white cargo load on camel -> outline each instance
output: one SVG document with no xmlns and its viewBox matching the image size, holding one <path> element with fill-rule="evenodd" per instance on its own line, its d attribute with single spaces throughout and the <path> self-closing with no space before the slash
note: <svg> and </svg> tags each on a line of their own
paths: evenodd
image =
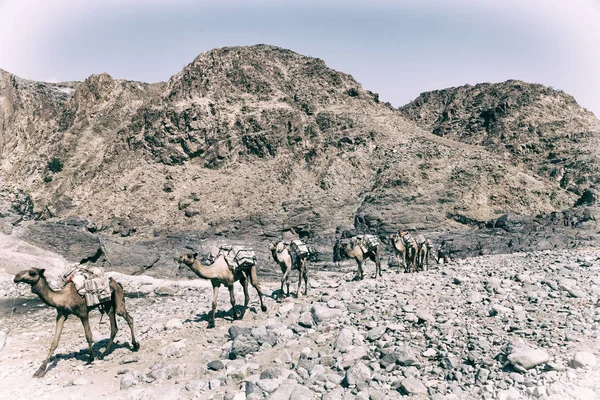
<svg viewBox="0 0 600 400">
<path fill-rule="evenodd" d="M 99 267 L 84 266 L 79 264 L 73 264 L 68 267 L 66 271 L 62 276 L 60 280 L 63 287 L 69 282 L 73 282 L 78 293 L 85 299 L 87 306 L 93 306 L 109 300 L 111 297 L 111 293 L 109 283 L 109 279 L 103 268 Z"/>
<path fill-rule="evenodd" d="M 302 240 L 298 239 L 297 240 L 293 240 L 290 245 L 291 250 L 293 251 L 298 258 L 304 258 L 308 257 L 309 253 L 309 251 L 308 247 Z"/>
<path fill-rule="evenodd" d="M 359 235 L 355 236 L 356 243 L 360 246 L 363 252 L 366 253 L 373 251 L 379 246 L 379 241 L 376 235 L 371 235 L 365 234 L 367 235 Z"/>
<path fill-rule="evenodd" d="M 250 248 L 241 246 L 221 245 L 218 252 L 217 257 L 222 254 L 230 268 L 230 269 L 234 270 L 238 268 L 246 269 L 256 265 L 256 256 L 254 251 Z"/>
</svg>

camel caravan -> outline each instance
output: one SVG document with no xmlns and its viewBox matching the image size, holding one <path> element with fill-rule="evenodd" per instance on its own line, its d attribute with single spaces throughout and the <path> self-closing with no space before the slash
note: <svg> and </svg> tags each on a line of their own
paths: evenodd
<svg viewBox="0 0 600 400">
<path fill-rule="evenodd" d="M 89 312 L 95 309 L 109 316 L 111 333 L 105 350 L 99 358 L 109 354 L 118 330 L 116 314 L 125 319 L 131 331 L 131 350 L 136 351 L 141 347 L 135 338 L 133 318 L 126 311 L 123 287 L 111 277 L 107 276 L 102 268 L 76 265 L 69 268 L 62 278 L 63 288 L 57 291 L 50 287 L 42 269 L 33 268 L 19 272 L 14 278 L 14 282 L 29 284 L 32 291 L 48 306 L 56 308 L 57 312 L 55 332 L 48 354 L 33 377 L 44 377 L 50 359 L 57 348 L 64 324 L 69 315 L 74 315 L 81 320 L 89 348 L 89 364 L 94 360 L 92 333 L 89 322 Z M 248 282 L 257 292 L 262 312 L 267 312 L 257 274 L 256 254 L 248 247 L 222 245 L 210 264 L 206 265 L 201 262 L 198 253 L 188 253 L 177 258 L 178 262 L 190 268 L 199 278 L 209 280 L 213 288 L 213 295 L 207 328 L 214 328 L 219 287 L 226 286 L 229 292 L 234 320 L 243 318 L 249 303 Z M 308 264 L 311 254 L 309 247 L 301 240 L 271 242 L 268 247 L 273 260 L 282 270 L 281 285 L 277 301 L 290 295 L 290 273 L 298 270 L 298 286 L 295 297 L 300 297 L 302 282 L 304 282 L 304 295 L 308 295 Z M 382 245 L 377 236 L 366 234 L 337 240 L 333 248 L 333 259 L 337 262 L 346 259 L 354 260 L 357 264 L 356 280 L 364 279 L 364 266 L 367 259 L 375 262 L 375 278 L 382 276 L 381 267 Z M 429 263 L 429 256 L 433 247 L 431 241 L 420 234 L 414 236 L 403 230 L 386 238 L 392 246 L 398 265 L 407 272 L 427 271 Z M 239 282 L 244 292 L 244 310 L 238 314 L 234 292 L 234 282 Z M 440 248 L 435 261 L 449 262 L 448 251 Z"/>
</svg>

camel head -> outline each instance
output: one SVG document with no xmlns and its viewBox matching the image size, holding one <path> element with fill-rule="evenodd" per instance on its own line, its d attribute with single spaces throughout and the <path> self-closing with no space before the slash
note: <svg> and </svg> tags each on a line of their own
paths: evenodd
<svg viewBox="0 0 600 400">
<path fill-rule="evenodd" d="M 30 269 L 21 271 L 15 275 L 14 282 L 17 283 L 25 283 L 29 284 L 33 286 L 38 282 L 40 278 L 44 276 L 45 269 L 32 268 Z"/>
<path fill-rule="evenodd" d="M 277 247 L 277 243 L 273 242 L 270 242 L 269 247 L 269 249 L 272 253 Z"/>
<path fill-rule="evenodd" d="M 348 241 L 340 240 L 335 243 L 333 251 L 333 261 L 335 262 L 340 261 L 346 258 L 347 254 L 347 251 L 350 250 L 351 245 Z"/>
<path fill-rule="evenodd" d="M 179 257 L 178 261 L 189 266 L 191 266 L 197 258 L 198 257 L 198 253 L 188 253 Z"/>
</svg>

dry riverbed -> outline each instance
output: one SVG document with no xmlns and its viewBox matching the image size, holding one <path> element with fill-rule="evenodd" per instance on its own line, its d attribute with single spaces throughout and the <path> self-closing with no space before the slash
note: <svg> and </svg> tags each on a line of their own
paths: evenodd
<svg viewBox="0 0 600 400">
<path fill-rule="evenodd" d="M 383 278 L 352 282 L 353 265 L 345 264 L 346 272 L 312 274 L 309 295 L 275 302 L 279 282 L 263 282 L 268 312 L 260 312 L 256 293 L 250 288 L 251 306 L 242 321 L 231 321 L 228 291 L 221 289 L 216 329 L 206 330 L 212 292 L 208 281 L 174 281 L 114 274 L 130 294 L 126 304 L 135 321 L 141 349 L 136 353 L 130 352 L 128 327 L 121 318 L 117 346 L 109 357 L 86 366 L 87 348 L 80 322 L 72 317 L 66 322 L 62 339 L 46 377 L 37 380 L 31 377 L 45 356 L 53 333 L 55 312 L 47 308 L 21 308 L 21 301 L 16 302 L 16 313 L 0 313 L 0 398 L 38 399 L 101 398 L 145 399 L 380 399 L 404 397 L 447 399 L 596 399 L 600 394 L 600 310 L 597 306 L 600 293 L 600 251 L 540 252 L 472 258 L 413 275 L 385 269 Z M 26 287 L 16 288 L 9 273 L 0 274 L 0 293 L 3 301 L 32 296 Z M 95 311 L 91 320 L 97 351 L 103 348 L 109 333 L 108 320 Z M 242 288 L 236 287 L 238 304 L 243 304 Z M 369 277 L 375 266 L 369 262 L 367 269 Z"/>
</svg>

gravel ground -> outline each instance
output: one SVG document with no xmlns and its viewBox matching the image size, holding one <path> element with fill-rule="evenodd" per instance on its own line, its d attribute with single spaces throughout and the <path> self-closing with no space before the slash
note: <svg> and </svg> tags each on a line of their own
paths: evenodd
<svg viewBox="0 0 600 400">
<path fill-rule="evenodd" d="M 130 294 L 126 304 L 135 321 L 141 348 L 136 354 L 129 349 L 130 333 L 121 319 L 117 346 L 110 356 L 86 366 L 86 345 L 81 325 L 73 316 L 66 322 L 62 339 L 47 375 L 40 380 L 31 377 L 46 354 L 54 329 L 54 311 L 45 307 L 20 308 L 21 300 L 16 302 L 17 313 L 0 313 L 0 397 L 30 399 L 83 398 L 166 399 L 391 399 L 403 397 L 445 399 L 596 399 L 600 393 L 600 308 L 596 308 L 600 290 L 600 251 L 584 251 L 523 253 L 470 258 L 412 275 L 385 268 L 383 278 L 352 281 L 354 266 L 345 262 L 341 273 L 318 272 L 311 275 L 309 295 L 276 301 L 279 282 L 263 282 L 268 312 L 260 312 L 256 293 L 251 289 L 251 306 L 242 321 L 232 321 L 227 290 L 220 290 L 216 329 L 206 329 L 212 293 L 209 282 L 197 280 L 179 282 L 114 274 Z M 32 297 L 26 287 L 15 287 L 8 274 L 0 275 L 0 293 L 5 309 L 13 298 Z M 108 321 L 95 312 L 91 321 L 97 350 L 104 348 L 109 331 Z M 236 288 L 237 301 L 243 304 L 241 287 Z M 374 265 L 368 262 L 367 273 L 373 273 Z"/>
</svg>

